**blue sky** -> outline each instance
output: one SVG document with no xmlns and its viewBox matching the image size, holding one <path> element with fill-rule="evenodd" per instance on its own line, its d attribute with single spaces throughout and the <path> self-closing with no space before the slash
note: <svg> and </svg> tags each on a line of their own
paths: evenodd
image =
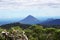
<svg viewBox="0 0 60 40">
<path fill-rule="evenodd" d="M 53 18 L 57 17 L 60 17 L 60 1 L 58 0 L 29 0 L 31 1 L 27 0 L 1 0 L 0 5 L 0 19 L 11 18 L 23 18 L 29 15 L 31 15 L 37 17 L 46 17 L 50 18 L 55 17 Z"/>
</svg>

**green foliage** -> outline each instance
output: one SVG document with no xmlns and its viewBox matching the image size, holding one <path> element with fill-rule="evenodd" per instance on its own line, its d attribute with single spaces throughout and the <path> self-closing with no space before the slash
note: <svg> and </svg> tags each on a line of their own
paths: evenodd
<svg viewBox="0 0 60 40">
<path fill-rule="evenodd" d="M 24 29 L 23 29 L 18 26 L 12 27 L 10 27 L 12 28 L 6 31 L 11 32 L 14 30 L 20 31 L 18 33 L 18 34 L 22 32 L 23 31 L 25 31 L 25 33 L 27 36 L 29 40 L 60 40 L 60 29 L 54 28 L 43 28 L 43 26 L 37 25 L 33 25 L 28 28 Z M 5 29 L 0 28 L 0 40 L 4 40 L 5 38 L 1 36 L 1 32 Z"/>
<path fill-rule="evenodd" d="M 7 31 L 12 32 L 14 30 L 18 30 L 16 31 L 22 32 L 23 31 L 22 28 L 18 27 L 20 26 L 16 26 L 14 27 L 10 27 L 12 28 Z"/>
</svg>

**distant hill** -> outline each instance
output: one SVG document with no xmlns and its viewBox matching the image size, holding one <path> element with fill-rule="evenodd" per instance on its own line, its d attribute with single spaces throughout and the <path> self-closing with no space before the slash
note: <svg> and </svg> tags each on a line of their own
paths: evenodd
<svg viewBox="0 0 60 40">
<path fill-rule="evenodd" d="M 19 18 L 17 19 L 2 20 L 0 19 L 0 25 L 5 25 L 8 24 L 10 26 L 9 24 L 11 24 L 11 23 L 15 25 L 17 24 L 20 23 L 19 25 L 25 24 L 24 25 L 40 24 L 39 25 L 60 25 L 60 19 L 53 19 L 53 18 L 48 18 L 48 19 L 45 19 L 45 20 L 43 18 L 39 20 L 36 18 L 32 16 L 31 15 L 27 16 L 27 17 L 20 21 Z M 44 21 L 43 20 L 44 20 Z M 42 22 L 43 21 L 43 22 Z M 17 22 L 17 23 L 16 23 Z"/>
<path fill-rule="evenodd" d="M 19 26 L 23 28 L 27 28 L 31 26 L 33 24 L 42 25 L 44 27 L 51 27 L 60 28 L 60 19 L 48 19 L 45 21 L 41 23 L 38 19 L 30 15 L 28 16 L 24 19 L 20 21 L 16 22 L 14 22 L 6 24 L 1 25 L 0 27 L 8 29 L 12 27 Z M 0 23 L 1 23 L 1 22 L 0 21 Z M 5 21 L 5 23 L 6 23 L 6 22 Z"/>
<path fill-rule="evenodd" d="M 3 25 L 13 23 L 17 22 L 22 19 L 20 18 L 10 18 L 12 19 L 9 18 L 7 19 L 0 19 L 0 25 Z"/>
<path fill-rule="evenodd" d="M 46 25 L 60 25 L 60 19 L 52 19 L 48 21 L 47 19 L 46 21 L 41 24 Z"/>
<path fill-rule="evenodd" d="M 30 15 L 28 16 L 24 19 L 20 21 L 20 23 L 25 24 L 39 24 L 40 22 L 38 19 Z"/>
<path fill-rule="evenodd" d="M 30 27 L 32 25 L 23 24 L 16 22 L 15 23 L 11 23 L 3 25 L 0 26 L 1 28 L 10 29 L 11 27 L 15 27 L 18 26 L 24 29 Z"/>
</svg>

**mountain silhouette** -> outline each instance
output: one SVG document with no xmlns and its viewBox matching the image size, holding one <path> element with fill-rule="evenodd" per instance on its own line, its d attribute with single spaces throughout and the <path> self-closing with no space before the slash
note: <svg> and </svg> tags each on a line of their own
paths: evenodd
<svg viewBox="0 0 60 40">
<path fill-rule="evenodd" d="M 20 23 L 27 24 L 39 24 L 40 22 L 38 19 L 30 15 L 28 16 L 24 19 L 20 21 Z"/>
<path fill-rule="evenodd" d="M 60 19 L 52 19 L 54 20 L 50 20 L 42 23 L 42 24 L 47 25 L 60 25 Z"/>
</svg>

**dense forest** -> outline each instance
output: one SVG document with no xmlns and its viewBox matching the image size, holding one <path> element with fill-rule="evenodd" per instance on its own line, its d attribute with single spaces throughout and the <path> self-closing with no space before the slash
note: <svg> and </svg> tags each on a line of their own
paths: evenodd
<svg viewBox="0 0 60 40">
<path fill-rule="evenodd" d="M 24 31 L 26 36 L 28 37 L 28 40 L 60 40 L 60 29 L 51 27 L 44 27 L 40 25 L 29 25 L 26 27 L 26 25 L 23 25 L 27 28 L 24 28 L 20 26 L 22 25 L 15 25 L 11 26 L 10 24 L 11 27 L 9 29 L 9 26 L 7 30 L 7 28 L 3 28 L 4 26 L 0 28 L 0 40 L 4 40 L 6 39 L 2 36 L 1 32 L 5 30 L 6 31 L 10 33 L 14 31 L 12 30 L 16 30 L 17 31 L 18 29 L 18 33 L 14 34 L 16 35 L 19 34 L 20 36 L 20 32 L 21 34 L 23 30 Z M 6 25 L 5 27 L 7 27 Z M 9 35 L 10 35 L 10 34 L 9 33 Z"/>
</svg>

